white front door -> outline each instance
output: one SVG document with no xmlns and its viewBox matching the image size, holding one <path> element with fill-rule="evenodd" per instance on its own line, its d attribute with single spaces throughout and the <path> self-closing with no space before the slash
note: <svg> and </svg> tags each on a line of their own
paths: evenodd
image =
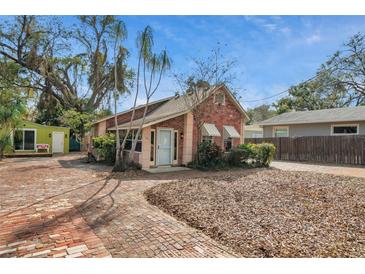
<svg viewBox="0 0 365 274">
<path fill-rule="evenodd" d="M 64 132 L 53 132 L 52 145 L 52 153 L 63 153 L 64 151 Z"/>
<path fill-rule="evenodd" d="M 169 165 L 173 162 L 171 161 L 172 157 L 172 130 L 170 129 L 160 129 L 158 130 L 157 139 L 157 164 L 160 165 Z"/>
</svg>

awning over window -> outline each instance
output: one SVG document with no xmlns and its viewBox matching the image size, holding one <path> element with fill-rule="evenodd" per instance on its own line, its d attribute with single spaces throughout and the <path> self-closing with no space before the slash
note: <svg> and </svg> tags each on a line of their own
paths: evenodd
<svg viewBox="0 0 365 274">
<path fill-rule="evenodd" d="M 202 134 L 203 136 L 207 136 L 220 137 L 221 135 L 215 125 L 213 124 L 204 123 L 202 127 Z"/>
<path fill-rule="evenodd" d="M 233 126 L 223 126 L 223 135 L 225 139 L 228 138 L 240 138 L 240 134 L 237 131 Z"/>
</svg>

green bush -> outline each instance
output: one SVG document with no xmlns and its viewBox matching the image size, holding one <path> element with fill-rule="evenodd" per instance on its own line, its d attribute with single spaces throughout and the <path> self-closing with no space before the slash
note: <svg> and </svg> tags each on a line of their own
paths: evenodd
<svg viewBox="0 0 365 274">
<path fill-rule="evenodd" d="M 115 139 L 115 135 L 110 133 L 106 133 L 106 134 L 101 136 L 95 137 L 93 139 L 93 145 L 95 149 L 97 156 L 103 158 L 106 162 L 111 163 L 115 162 L 115 144 L 116 140 Z"/>
<path fill-rule="evenodd" d="M 258 144 L 254 145 L 254 150 L 256 154 L 256 163 L 260 166 L 265 166 L 265 167 L 269 166 L 272 161 L 275 154 L 276 149 L 274 145 L 270 143 L 260 143 L 262 144 Z"/>
<path fill-rule="evenodd" d="M 241 144 L 227 153 L 223 153 L 220 147 L 214 143 L 204 142 L 198 145 L 198 151 L 196 159 L 188 164 L 188 167 L 201 169 L 204 170 L 218 170 L 225 169 L 229 167 L 239 167 L 243 168 L 256 167 L 267 167 L 271 162 L 275 153 L 275 146 L 269 143 L 255 144 Z"/>
<path fill-rule="evenodd" d="M 220 147 L 214 143 L 207 142 L 203 142 L 198 145 L 198 149 L 196 159 L 188 164 L 188 168 L 189 167 L 205 170 L 218 170 L 226 168 L 228 165 L 226 160 L 223 156 L 223 153 Z"/>
<path fill-rule="evenodd" d="M 226 159 L 229 166 L 236 167 L 247 167 L 249 164 L 249 159 L 251 159 L 252 151 L 247 149 L 235 148 L 237 149 L 233 149 L 227 154 Z"/>
<path fill-rule="evenodd" d="M 241 160 L 245 163 L 251 165 L 255 167 L 269 166 L 274 156 L 275 152 L 276 149 L 274 145 L 270 143 L 254 144 L 248 143 L 250 144 L 240 144 L 237 149 L 237 150 L 244 151 L 240 153 L 244 155 L 245 156 L 240 159 Z"/>
<path fill-rule="evenodd" d="M 214 143 L 207 142 L 203 142 L 199 144 L 198 149 L 198 156 L 199 162 L 204 163 L 210 162 L 210 161 L 222 158 L 222 151 L 220 147 Z"/>
</svg>

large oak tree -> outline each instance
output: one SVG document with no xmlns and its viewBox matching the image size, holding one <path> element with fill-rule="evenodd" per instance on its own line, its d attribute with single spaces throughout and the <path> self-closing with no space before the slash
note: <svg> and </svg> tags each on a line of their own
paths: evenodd
<svg viewBox="0 0 365 274">
<path fill-rule="evenodd" d="M 0 55 L 8 60 L 17 64 L 23 69 L 22 77 L 28 78 L 27 87 L 39 92 L 43 97 L 53 99 L 53 104 L 59 104 L 63 110 L 71 110 L 81 113 L 92 113 L 109 100 L 114 88 L 114 67 L 118 68 L 117 73 L 118 77 L 117 90 L 122 93 L 128 90 L 126 82 L 132 79 L 132 74 L 125 65 L 124 56 L 118 55 L 120 66 L 114 66 L 109 49 L 112 45 L 113 31 L 114 26 L 122 21 L 113 16 L 78 16 L 79 23 L 69 28 L 55 17 L 19 16 L 11 20 L 0 22 Z M 83 130 L 81 125 L 81 135 L 83 135 Z"/>
</svg>

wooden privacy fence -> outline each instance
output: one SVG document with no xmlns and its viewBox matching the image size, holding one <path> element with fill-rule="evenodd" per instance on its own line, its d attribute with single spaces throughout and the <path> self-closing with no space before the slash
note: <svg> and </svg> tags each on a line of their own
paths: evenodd
<svg viewBox="0 0 365 274">
<path fill-rule="evenodd" d="M 265 142 L 274 144 L 276 148 L 275 160 L 303 161 L 307 161 L 344 164 L 361 165 L 365 165 L 365 135 L 352 135 L 350 136 L 317 136 L 295 137 L 256 138 L 245 138 L 245 143 L 254 143 L 256 144 Z"/>
</svg>

